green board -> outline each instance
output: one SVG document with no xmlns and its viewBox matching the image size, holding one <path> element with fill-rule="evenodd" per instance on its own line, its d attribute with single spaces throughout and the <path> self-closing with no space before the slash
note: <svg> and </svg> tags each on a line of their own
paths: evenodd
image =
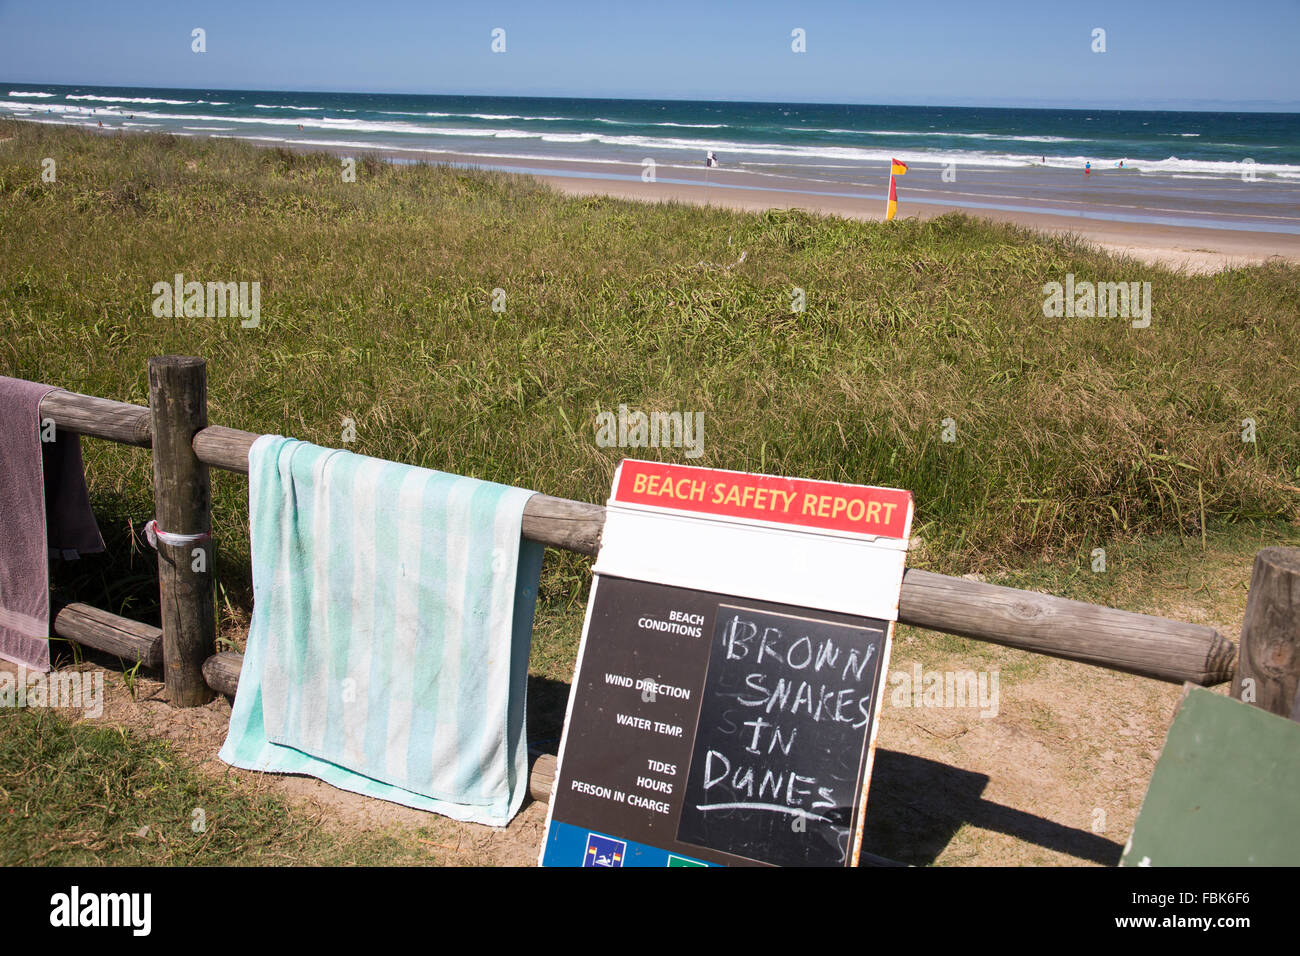
<svg viewBox="0 0 1300 956">
<path fill-rule="evenodd" d="M 1189 687 L 1171 726 L 1123 858 L 1121 866 L 1300 866 L 1300 724 L 1204 689 Z"/>
</svg>

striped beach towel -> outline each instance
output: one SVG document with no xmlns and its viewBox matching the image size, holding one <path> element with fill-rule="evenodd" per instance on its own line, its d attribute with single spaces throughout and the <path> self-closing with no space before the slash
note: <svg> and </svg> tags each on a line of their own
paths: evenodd
<svg viewBox="0 0 1300 956">
<path fill-rule="evenodd" d="M 246 769 L 311 775 L 343 789 L 474 822 L 503 827 L 516 813 L 527 790 L 528 764 L 524 709 L 531 628 L 542 555 L 542 545 L 521 540 L 522 512 L 530 491 L 328 449 L 280 436 L 262 436 L 249 451 L 254 611 L 223 761 Z"/>
</svg>

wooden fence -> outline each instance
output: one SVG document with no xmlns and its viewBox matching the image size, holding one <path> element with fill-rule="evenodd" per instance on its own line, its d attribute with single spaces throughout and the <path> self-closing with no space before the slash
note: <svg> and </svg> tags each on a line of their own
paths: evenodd
<svg viewBox="0 0 1300 956">
<path fill-rule="evenodd" d="M 1210 686 L 1233 679 L 1233 695 L 1280 714 L 1300 720 L 1300 548 L 1267 548 L 1256 557 L 1242 638 L 1243 653 L 1213 628 L 912 569 L 904 572 L 898 618 L 902 623 L 1171 682 Z M 149 408 L 63 391 L 50 392 L 41 405 L 41 421 L 52 420 L 59 430 L 153 449 L 155 513 L 159 528 L 176 535 L 210 532 L 209 466 L 247 474 L 249 447 L 260 435 L 207 423 L 206 362 L 200 358 L 165 356 L 149 360 Z M 172 545 L 158 539 L 161 629 L 77 603 L 55 604 L 51 630 L 57 636 L 162 670 L 169 701 L 181 707 L 205 704 L 216 692 L 235 695 L 243 657 L 235 652 L 216 653 L 212 541 L 202 542 L 206 560 L 196 561 L 195 544 Z M 602 506 L 536 494 L 528 501 L 523 518 L 523 537 L 554 547 L 594 556 L 599 549 L 605 510 Z M 530 790 L 537 799 L 548 800 L 555 756 L 543 755 L 534 764 Z"/>
</svg>

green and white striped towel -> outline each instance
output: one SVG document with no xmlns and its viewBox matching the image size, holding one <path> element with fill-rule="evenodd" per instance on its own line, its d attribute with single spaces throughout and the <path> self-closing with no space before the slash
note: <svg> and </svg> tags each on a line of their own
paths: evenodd
<svg viewBox="0 0 1300 956">
<path fill-rule="evenodd" d="M 385 461 L 268 434 L 258 439 L 249 451 L 252 558 L 255 606 L 228 737 L 219 755 L 228 763 L 248 769 L 312 775 L 343 789 L 474 822 L 503 827 L 519 809 L 528 786 L 525 700 L 531 629 L 542 556 L 541 544 L 521 540 L 522 513 L 531 491 Z"/>
</svg>

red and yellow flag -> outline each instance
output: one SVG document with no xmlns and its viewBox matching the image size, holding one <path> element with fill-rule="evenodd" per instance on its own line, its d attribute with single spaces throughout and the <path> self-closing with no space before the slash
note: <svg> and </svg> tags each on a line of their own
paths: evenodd
<svg viewBox="0 0 1300 956">
<path fill-rule="evenodd" d="M 900 176 L 905 174 L 908 168 L 906 164 L 896 159 L 892 159 L 887 208 L 886 221 L 892 220 L 896 214 L 897 204 L 897 198 L 895 176 Z"/>
</svg>

